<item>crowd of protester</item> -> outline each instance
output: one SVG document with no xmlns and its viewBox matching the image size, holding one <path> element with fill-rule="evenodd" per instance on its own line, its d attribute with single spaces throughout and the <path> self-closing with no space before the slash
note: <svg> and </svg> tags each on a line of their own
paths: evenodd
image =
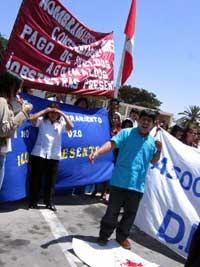
<svg viewBox="0 0 200 267">
<path fill-rule="evenodd" d="M 140 112 L 136 109 L 131 109 L 128 117 L 122 119 L 120 112 L 120 101 L 114 98 L 110 100 L 108 107 L 108 116 L 110 124 L 110 139 L 103 145 L 89 156 L 89 160 L 94 163 L 98 156 L 110 151 L 114 150 L 114 169 L 111 180 L 101 183 L 100 197 L 108 203 L 107 210 L 101 221 L 98 242 L 99 245 L 106 245 L 111 234 L 116 228 L 116 239 L 122 247 L 130 249 L 131 245 L 128 239 L 129 233 L 134 220 L 141 197 L 144 192 L 145 178 L 149 163 L 155 164 L 160 158 L 162 146 L 160 141 L 156 141 L 150 134 L 151 129 L 156 125 L 158 129 L 162 128 L 186 145 L 198 148 L 199 139 L 198 128 L 194 125 L 188 125 L 184 128 L 176 124 L 170 128 L 166 121 L 159 121 L 157 112 L 145 109 Z M 13 74 L 9 72 L 5 72 L 0 75 L 0 191 L 3 182 L 6 156 L 8 152 L 12 151 L 11 142 L 11 138 L 15 137 L 17 128 L 26 120 L 30 120 L 33 126 L 39 129 L 36 141 L 32 151 L 30 160 L 31 170 L 29 180 L 29 208 L 38 208 L 41 177 L 44 176 L 44 194 L 43 199 L 47 209 L 56 211 L 53 199 L 55 182 L 59 161 L 61 158 L 61 133 L 72 129 L 73 125 L 68 116 L 60 110 L 58 102 L 63 102 L 63 95 L 59 94 L 52 98 L 52 103 L 48 107 L 29 117 L 29 114 L 33 107 L 31 103 L 26 103 L 19 95 L 22 88 L 23 81 Z M 81 108 L 88 109 L 89 105 L 87 98 L 81 97 L 73 104 Z M 195 257 L 191 256 L 197 252 L 194 244 L 199 243 L 199 226 L 198 230 L 195 234 L 193 244 L 188 262 Z M 91 197 L 95 197 L 98 192 L 98 185 L 94 184 L 92 187 Z M 118 219 L 122 206 L 124 210 L 121 220 L 118 223 Z M 79 187 L 81 193 L 84 193 L 85 187 Z M 26 92 L 29 92 L 27 88 L 24 88 Z"/>
</svg>

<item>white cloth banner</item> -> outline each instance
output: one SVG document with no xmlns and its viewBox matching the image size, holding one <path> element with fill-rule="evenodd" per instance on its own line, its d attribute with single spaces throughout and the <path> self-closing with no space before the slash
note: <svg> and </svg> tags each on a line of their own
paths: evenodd
<svg viewBox="0 0 200 267">
<path fill-rule="evenodd" d="M 94 267 L 126 267 L 130 266 L 135 267 L 159 267 L 159 265 L 150 262 L 145 260 L 136 254 L 129 250 L 123 248 L 114 240 L 110 240 L 106 246 L 100 246 L 96 243 L 88 242 L 75 238 L 73 238 L 72 245 L 74 251 L 77 256 L 85 263 L 89 266 Z"/>
<path fill-rule="evenodd" d="M 160 161 L 155 165 L 150 167 L 147 176 L 145 192 L 139 207 L 135 221 L 135 223 L 138 227 L 149 235 L 158 240 L 176 252 L 184 257 L 187 257 L 192 236 L 199 222 L 200 206 L 200 151 L 184 144 L 165 131 L 164 130 L 160 130 L 155 138 L 162 142 L 163 147 Z"/>
</svg>

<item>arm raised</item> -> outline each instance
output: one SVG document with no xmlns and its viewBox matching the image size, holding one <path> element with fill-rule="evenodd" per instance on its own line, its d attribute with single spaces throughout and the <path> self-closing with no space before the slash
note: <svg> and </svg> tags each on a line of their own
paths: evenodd
<svg viewBox="0 0 200 267">
<path fill-rule="evenodd" d="M 107 141 L 106 143 L 102 145 L 99 149 L 96 149 L 98 150 L 94 152 L 89 155 L 89 159 L 91 163 L 95 163 L 94 162 L 98 156 L 106 153 L 114 149 L 115 147 L 115 143 L 112 141 Z"/>
</svg>

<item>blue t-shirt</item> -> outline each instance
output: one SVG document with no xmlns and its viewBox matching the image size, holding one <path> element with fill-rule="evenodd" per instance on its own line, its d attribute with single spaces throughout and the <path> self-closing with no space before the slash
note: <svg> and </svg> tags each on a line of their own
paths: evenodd
<svg viewBox="0 0 200 267">
<path fill-rule="evenodd" d="M 133 190 L 140 192 L 144 192 L 145 179 L 147 170 L 150 162 L 156 152 L 156 148 L 154 138 L 150 135 L 145 137 L 141 136 L 137 128 L 127 128 L 122 130 L 110 140 L 115 142 L 116 147 L 119 148 L 119 152 L 114 170 L 112 176 L 111 181 L 111 185 L 122 188 Z"/>
</svg>

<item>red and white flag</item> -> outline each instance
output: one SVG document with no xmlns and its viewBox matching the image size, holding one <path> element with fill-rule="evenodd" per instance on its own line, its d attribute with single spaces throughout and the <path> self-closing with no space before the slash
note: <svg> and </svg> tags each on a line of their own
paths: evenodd
<svg viewBox="0 0 200 267">
<path fill-rule="evenodd" d="M 136 15 L 136 0 L 132 0 L 132 1 L 129 13 L 124 32 L 126 36 L 125 38 L 125 42 L 121 65 L 118 80 L 118 86 L 123 85 L 126 81 L 130 75 L 133 69 L 133 57 L 132 50 L 134 42 L 135 25 Z"/>
</svg>

